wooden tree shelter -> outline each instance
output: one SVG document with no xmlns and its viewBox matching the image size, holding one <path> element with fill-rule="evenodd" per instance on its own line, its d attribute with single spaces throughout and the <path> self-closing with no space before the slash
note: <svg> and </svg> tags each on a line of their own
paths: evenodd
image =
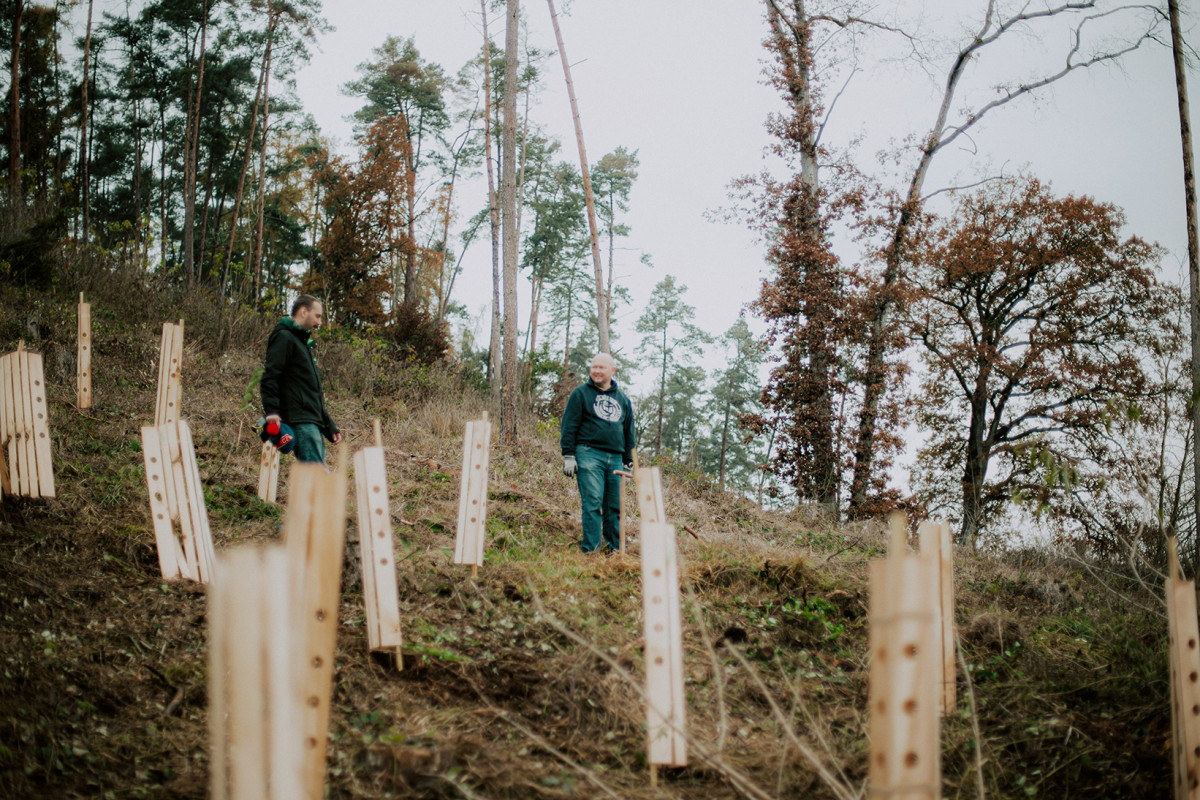
<svg viewBox="0 0 1200 800">
<path fill-rule="evenodd" d="M 196 460 L 192 436 L 186 419 L 176 422 L 140 428 L 150 506 L 161 572 L 165 579 L 183 578 L 202 583 L 211 582 L 215 557 L 201 480 Z"/>
<path fill-rule="evenodd" d="M 638 506 L 642 525 L 649 523 L 666 523 L 664 495 L 662 487 L 661 472 L 659 467 L 635 467 L 634 474 L 637 492 Z"/>
<path fill-rule="evenodd" d="M 953 577 L 953 546 L 950 526 L 948 522 L 926 520 L 918 527 L 918 538 L 921 554 L 933 556 L 938 564 L 937 592 L 939 597 L 936 625 L 940 635 L 940 645 L 938 649 L 939 711 L 944 716 L 954 711 L 957 703 L 956 686 L 956 644 L 955 607 Z"/>
<path fill-rule="evenodd" d="M 164 323 L 160 349 L 158 384 L 155 413 L 155 425 L 161 425 L 175 421 L 179 418 L 182 393 L 181 376 L 184 324 L 182 318 L 179 323 Z"/>
<path fill-rule="evenodd" d="M 301 683 L 303 651 L 301 629 L 295 625 L 296 610 L 299 606 L 297 573 L 286 549 L 278 545 L 263 547 L 239 547 L 222 554 L 217 561 L 217 576 L 208 592 L 208 721 L 210 741 L 210 800 L 289 800 L 320 795 L 303 789 L 306 776 L 304 740 L 300 733 L 303 720 L 304 698 Z"/>
<path fill-rule="evenodd" d="M 453 564 L 471 564 L 473 578 L 477 575 L 478 567 L 483 565 L 486 539 L 486 511 L 488 491 L 488 470 L 490 451 L 491 425 L 485 411 L 482 419 L 468 422 L 464 433 L 462 473 L 460 483 L 460 495 L 455 548 Z"/>
<path fill-rule="evenodd" d="M 940 723 L 938 712 L 940 634 L 937 622 L 940 599 L 938 561 L 934 555 L 915 555 L 908 553 L 906 515 L 895 511 L 889 520 L 892 534 L 888 557 L 870 562 L 869 641 L 869 793 L 873 796 L 888 796 L 916 800 L 941 800 L 941 770 Z"/>
<path fill-rule="evenodd" d="M 2 486 L 3 492 L 33 498 L 55 496 L 42 354 L 25 350 L 22 341 L 15 351 L 0 357 L 0 440 L 7 452 L 7 479 Z"/>
<path fill-rule="evenodd" d="M 1165 587 L 1168 622 L 1172 724 L 1172 752 L 1174 764 L 1174 796 L 1176 800 L 1197 800 L 1200 796 L 1200 624 L 1198 620 L 1195 581 L 1182 579 L 1178 560 L 1177 541 L 1173 538 L 1168 541 L 1169 575 Z"/>
<path fill-rule="evenodd" d="M 651 781 L 656 781 L 656 765 L 685 766 L 687 762 L 686 701 L 683 678 L 683 653 L 676 536 L 674 526 L 661 522 L 647 522 L 643 519 L 641 527 L 641 567 L 643 591 L 647 725 L 647 762 L 651 769 Z"/>
<path fill-rule="evenodd" d="M 400 649 L 402 645 L 394 551 L 394 543 L 384 454 L 378 420 L 375 420 L 376 446 L 359 450 L 354 457 L 354 464 L 357 493 L 357 509 L 364 601 L 369 650 L 374 651 L 391 650 L 398 666 L 402 665 Z"/>
<path fill-rule="evenodd" d="M 77 405 L 79 409 L 92 409 L 91 361 L 92 345 L 90 310 L 90 304 L 85 302 L 81 291 L 77 318 L 78 322 L 77 351 Z"/>
<path fill-rule="evenodd" d="M 299 601 L 294 608 L 300 615 L 301 655 L 298 661 L 303 702 L 301 725 L 304 763 L 303 792 L 294 796 L 303 800 L 319 800 L 323 798 L 332 692 L 333 670 L 339 612 L 340 587 L 344 550 L 347 473 L 343 448 L 339 448 L 339 464 L 334 472 L 328 474 L 322 464 L 298 462 L 292 466 L 289 475 L 289 496 L 283 524 L 283 539 L 298 583 Z"/>
<path fill-rule="evenodd" d="M 275 503 L 277 499 L 280 465 L 280 454 L 278 448 L 269 441 L 263 443 L 260 461 L 260 469 L 257 490 L 257 496 L 265 502 Z"/>
</svg>

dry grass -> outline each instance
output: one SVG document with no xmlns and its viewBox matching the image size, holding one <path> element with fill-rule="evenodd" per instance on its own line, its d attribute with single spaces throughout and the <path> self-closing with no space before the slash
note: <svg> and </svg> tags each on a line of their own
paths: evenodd
<svg viewBox="0 0 1200 800">
<path fill-rule="evenodd" d="M 761 512 L 691 472 L 668 465 L 664 475 L 668 518 L 697 532 L 680 536 L 692 766 L 662 772 L 658 788 L 650 788 L 644 760 L 640 596 L 634 502 L 630 558 L 602 558 L 580 554 L 576 489 L 560 474 L 555 422 L 523 416 L 516 446 L 492 446 L 488 562 L 477 581 L 451 562 L 464 422 L 494 407 L 451 369 L 403 368 L 350 340 L 330 339 L 321 353 L 331 408 L 352 448 L 371 443 L 372 420 L 382 418 L 397 551 L 397 574 L 405 640 L 403 672 L 366 653 L 352 497 L 337 656 L 328 791 L 331 798 L 487 797 L 757 798 L 861 796 L 865 777 L 866 561 L 882 552 L 883 535 L 876 525 L 832 528 L 811 515 Z M 203 591 L 159 580 L 135 439 L 152 414 L 159 330 L 164 319 L 187 318 L 183 408 L 193 427 L 217 547 L 275 538 L 280 511 L 255 499 L 258 445 L 248 428 L 259 412 L 241 407 L 273 318 L 215 314 L 207 301 L 162 295 L 135 272 L 107 282 L 74 277 L 61 297 L 17 292 L 0 310 L 0 350 L 24 336 L 47 355 L 58 500 L 0 504 L 0 646 L 6 675 L 0 693 L 0 796 L 204 798 L 206 775 Z M 1033 564 L 982 555 L 961 559 L 957 580 L 964 670 L 973 690 L 944 726 L 946 797 L 1026 797 L 1164 796 L 1168 782 L 1164 632 L 1145 593 L 1122 578 L 1108 588 L 1067 560 Z M 96 408 L 86 414 L 73 410 L 74 304 L 79 287 L 87 287 L 96 327 Z M 1060 584 L 1071 590 L 1057 599 L 1039 586 Z"/>
</svg>

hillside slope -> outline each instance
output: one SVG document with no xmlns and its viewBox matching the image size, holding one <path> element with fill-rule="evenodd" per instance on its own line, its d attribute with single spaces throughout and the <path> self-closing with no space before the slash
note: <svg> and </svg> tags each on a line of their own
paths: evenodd
<svg viewBox="0 0 1200 800">
<path fill-rule="evenodd" d="M 332 410 L 353 448 L 369 443 L 372 418 L 382 417 L 397 545 L 397 570 L 405 645 L 402 671 L 367 654 L 351 492 L 327 783 L 329 798 L 837 797 L 800 748 L 812 751 L 833 782 L 858 795 L 865 781 L 866 564 L 881 553 L 882 537 L 873 526 L 832 529 L 798 515 L 763 514 L 676 465 L 664 467 L 668 516 L 698 533 L 680 537 L 692 766 L 664 772 L 658 788 L 648 786 L 640 699 L 640 584 L 636 560 L 579 555 L 574 487 L 560 473 L 554 420 L 524 419 L 516 447 L 493 444 L 487 563 L 476 580 L 451 562 L 463 424 L 487 407 L 484 396 L 448 369 L 401 368 L 370 343 L 341 339 L 326 342 L 321 354 Z M 207 790 L 204 588 L 159 579 L 137 432 L 153 415 L 160 322 L 186 319 L 183 410 L 193 429 L 217 549 L 274 539 L 282 510 L 255 499 L 258 443 L 248 428 L 258 411 L 241 408 L 272 320 L 220 310 L 215 301 L 160 293 L 135 275 L 95 281 L 66 280 L 57 297 L 8 289 L 0 313 L 0 352 L 23 340 L 46 355 L 57 499 L 32 501 L 6 497 L 0 510 L 0 796 L 8 798 L 205 798 Z M 971 681 L 959 670 L 960 706 L 944 725 L 945 797 L 1036 797 L 1166 797 L 1170 794 L 1169 716 L 1164 615 L 1152 590 L 1117 576 L 1096 580 L 1083 565 L 1025 556 L 960 558 L 957 574 L 962 653 Z M 74 303 L 81 289 L 94 304 L 94 410 L 74 409 Z"/>
</svg>

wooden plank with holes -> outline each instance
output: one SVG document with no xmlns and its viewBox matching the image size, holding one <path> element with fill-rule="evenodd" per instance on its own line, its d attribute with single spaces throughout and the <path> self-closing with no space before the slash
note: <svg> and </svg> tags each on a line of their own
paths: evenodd
<svg viewBox="0 0 1200 800">
<path fill-rule="evenodd" d="M 208 718 L 210 749 L 210 797 L 214 800 L 287 800 L 303 796 L 304 754 L 300 730 L 303 700 L 298 681 L 299 640 L 294 627 L 295 574 L 285 548 L 274 545 L 260 548 L 241 547 L 222 554 L 215 568 L 221 573 L 209 589 L 208 634 Z"/>
<path fill-rule="evenodd" d="M 485 418 L 468 422 L 464 434 L 462 475 L 460 481 L 460 497 L 453 563 L 483 566 L 486 541 L 486 515 L 491 428 L 491 423 Z"/>
<path fill-rule="evenodd" d="M 643 522 L 641 529 L 641 565 L 643 593 L 647 719 L 647 762 L 652 765 L 685 766 L 687 762 L 686 707 L 683 679 L 683 655 L 676 540 L 674 526 L 665 523 Z"/>
<path fill-rule="evenodd" d="M 77 349 L 77 403 L 79 409 L 90 409 L 92 405 L 91 368 L 92 342 L 92 330 L 90 312 L 90 304 L 85 302 L 81 292 L 77 318 L 78 322 Z"/>
<path fill-rule="evenodd" d="M 159 389 L 156 402 L 155 421 L 159 425 L 177 421 L 179 417 L 182 393 L 181 378 L 181 369 L 183 354 L 183 319 L 178 323 L 164 323 L 160 350 Z"/>
<path fill-rule="evenodd" d="M 36 464 L 36 469 L 39 495 L 43 497 L 55 497 L 55 491 L 52 458 L 48 419 L 48 411 L 42 354 L 38 352 L 26 352 L 29 382 L 28 397 L 30 402 L 31 428 Z"/>
<path fill-rule="evenodd" d="M 295 463 L 289 474 L 289 500 L 284 519 L 284 540 L 298 576 L 302 632 L 301 683 L 304 700 L 302 726 L 305 769 L 303 790 L 299 797 L 311 800 L 322 800 L 327 754 L 328 736 L 345 530 L 346 476 L 344 464 L 332 473 L 326 473 L 323 464 Z"/>
<path fill-rule="evenodd" d="M 659 467 L 646 467 L 634 469 L 639 511 L 642 523 L 652 522 L 665 523 L 666 519 L 664 494 L 662 488 L 661 471 Z"/>
<path fill-rule="evenodd" d="M 937 587 L 938 602 L 936 626 L 940 634 L 940 640 L 936 668 L 939 687 L 938 699 L 939 711 L 944 716 L 956 708 L 956 663 L 952 545 L 949 523 L 942 521 L 927 520 L 922 522 L 918 529 L 920 552 L 934 558 L 938 564 Z"/>
<path fill-rule="evenodd" d="M 21 407 L 23 418 L 22 426 L 25 464 L 29 482 L 29 496 L 34 498 L 41 497 L 41 483 L 38 477 L 38 466 L 36 436 L 34 431 L 33 382 L 30 353 L 21 347 L 18 353 L 19 358 Z"/>
<path fill-rule="evenodd" d="M 179 442 L 183 480 L 188 501 L 187 506 L 191 520 L 193 562 L 191 566 L 198 582 L 207 584 L 211 579 L 215 562 L 215 555 L 201 477 L 199 473 L 194 442 L 187 420 L 180 419 L 176 424 Z"/>
<path fill-rule="evenodd" d="M 160 343 L 157 386 L 154 421 L 157 426 L 164 423 L 167 388 L 169 383 L 170 363 L 169 357 L 174 327 L 174 323 L 164 322 L 162 328 Z"/>
<path fill-rule="evenodd" d="M 1169 575 L 1165 585 L 1168 625 L 1172 715 L 1172 749 L 1174 768 L 1174 793 L 1177 800 L 1197 800 L 1200 796 L 1200 625 L 1198 621 L 1195 582 L 1182 579 L 1178 560 L 1177 541 L 1173 538 L 1168 540 Z"/>
<path fill-rule="evenodd" d="M 157 426 L 142 426 L 141 431 L 143 456 L 146 474 L 152 520 L 161 573 L 164 579 L 182 578 L 184 554 L 175 535 L 167 500 L 167 461 L 162 449 L 162 436 Z"/>
<path fill-rule="evenodd" d="M 280 466 L 280 455 L 278 450 L 269 440 L 263 443 L 260 459 L 260 467 L 257 491 L 257 496 L 265 502 L 275 503 L 277 499 L 278 481 Z"/>
<path fill-rule="evenodd" d="M 168 498 L 171 508 L 173 522 L 178 525 L 180 542 L 184 558 L 181 568 L 181 576 L 197 582 L 198 576 L 195 570 L 196 560 L 193 523 L 187 487 L 185 483 L 178 429 L 175 424 L 166 423 L 159 427 L 163 451 L 166 460 L 165 469 L 167 486 L 169 487 Z"/>
<path fill-rule="evenodd" d="M 941 634 L 936 622 L 940 594 L 937 584 L 939 564 L 933 556 L 898 554 L 871 565 L 869 725 L 870 748 L 869 779 L 871 796 L 888 796 L 918 800 L 938 800 L 941 795 L 941 756 L 937 669 L 941 646 Z"/>
<path fill-rule="evenodd" d="M 354 459 L 357 499 L 357 508 L 364 600 L 369 650 L 395 649 L 402 646 L 397 583 L 395 571 L 394 544 L 383 447 L 369 447 L 359 450 Z"/>
<path fill-rule="evenodd" d="M 16 462 L 17 446 L 15 430 L 15 404 L 12 385 L 13 377 L 12 359 L 10 355 L 0 356 L 0 447 L 5 448 L 7 471 L 3 488 L 6 493 L 19 494 L 20 488 Z"/>
</svg>

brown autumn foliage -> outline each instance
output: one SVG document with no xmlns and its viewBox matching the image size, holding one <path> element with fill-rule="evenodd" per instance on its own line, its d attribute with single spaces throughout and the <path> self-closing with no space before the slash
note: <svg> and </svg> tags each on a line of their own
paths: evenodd
<svg viewBox="0 0 1200 800">
<path fill-rule="evenodd" d="M 381 117 L 369 125 L 360 141 L 361 157 L 356 166 L 324 151 L 317 156 L 316 178 L 324 190 L 322 205 L 328 221 L 318 245 L 320 255 L 317 266 L 304 278 L 303 291 L 320 294 L 337 314 L 336 323 L 353 329 L 380 326 L 388 320 L 382 298 L 398 298 L 397 270 L 392 267 L 417 249 L 403 221 L 406 212 L 405 187 L 413 178 L 406 168 L 407 124 L 401 115 Z"/>
<path fill-rule="evenodd" d="M 1163 380 L 1149 370 L 1155 357 L 1180 336 L 1172 309 L 1183 303 L 1178 292 L 1155 278 L 1161 249 L 1136 237 L 1122 238 L 1123 213 L 1114 206 L 1085 197 L 1058 197 L 1035 178 L 1005 179 L 958 200 L 953 216 L 927 223 L 911 253 L 911 277 L 919 291 L 909 320 L 914 338 L 921 343 L 927 372 L 917 400 L 920 418 L 931 437 L 918 458 L 927 499 L 960 496 L 951 515 L 960 522 L 960 541 L 974 545 L 985 525 L 1004 513 L 1010 500 L 1026 501 L 1034 511 L 1068 512 L 1080 487 L 1097 490 L 1126 455 L 1112 432 L 1114 420 L 1136 413 L 1137 404 L 1164 392 Z"/>
<path fill-rule="evenodd" d="M 773 59 L 768 79 L 786 103 L 786 112 L 770 116 L 766 127 L 774 138 L 771 149 L 794 171 L 789 179 L 780 182 L 766 173 L 736 181 L 734 189 L 752 204 L 750 224 L 768 240 L 767 259 L 774 271 L 765 282 L 753 307 L 768 324 L 768 340 L 780 353 L 762 395 L 768 418 L 751 415 L 742 422 L 754 434 L 774 427 L 778 434 L 771 468 L 794 487 L 801 501 L 814 503 L 836 519 L 851 496 L 850 473 L 854 457 L 854 432 L 851 422 L 862 401 L 867 317 L 874 301 L 869 278 L 852 265 L 843 263 L 830 247 L 832 227 L 841 220 L 860 230 L 872 223 L 862 217 L 867 205 L 856 171 L 843 161 L 837 161 L 819 144 L 820 87 L 814 73 L 811 43 L 815 22 L 798 2 L 787 8 L 770 2 L 766 10 L 770 33 L 763 45 Z M 902 417 L 897 395 L 907 369 L 901 361 L 884 365 L 886 392 L 875 434 L 876 462 L 888 466 L 903 445 L 898 433 Z M 853 511 L 860 517 L 890 511 L 899 496 L 886 486 L 886 469 L 876 470 Z M 820 174 L 818 161 L 835 161 Z"/>
</svg>

